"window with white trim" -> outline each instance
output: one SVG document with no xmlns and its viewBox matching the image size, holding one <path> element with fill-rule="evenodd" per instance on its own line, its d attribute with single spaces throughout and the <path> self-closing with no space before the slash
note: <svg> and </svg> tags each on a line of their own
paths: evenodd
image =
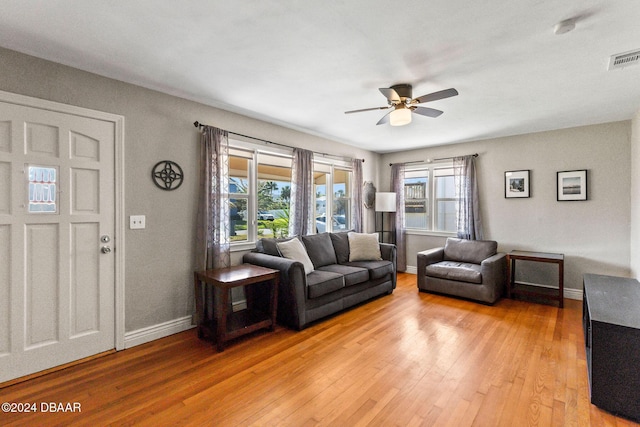
<svg viewBox="0 0 640 427">
<path fill-rule="evenodd" d="M 252 243 L 261 238 L 268 237 L 288 237 L 289 214 L 291 187 L 292 154 L 284 150 L 268 152 L 249 143 L 230 140 L 229 159 L 230 238 L 232 247 Z M 323 159 L 314 163 L 314 184 L 315 200 L 309 201 L 314 204 L 315 232 L 336 231 L 349 229 L 351 225 L 351 186 L 352 172 L 347 163 L 337 160 Z M 327 212 L 331 212 L 330 219 L 327 223 Z"/>
<path fill-rule="evenodd" d="M 351 191 L 352 170 L 334 164 L 321 162 L 314 162 L 314 182 L 315 204 L 314 212 L 316 233 L 329 232 L 334 232 L 351 229 L 352 198 Z M 332 192 L 327 190 L 332 188 Z M 326 214 L 331 211 L 331 215 Z"/>
<path fill-rule="evenodd" d="M 410 230 L 434 231 L 439 232 L 456 232 L 457 223 L 455 189 L 453 166 L 452 161 L 405 169 L 404 179 L 405 229 Z"/>
</svg>

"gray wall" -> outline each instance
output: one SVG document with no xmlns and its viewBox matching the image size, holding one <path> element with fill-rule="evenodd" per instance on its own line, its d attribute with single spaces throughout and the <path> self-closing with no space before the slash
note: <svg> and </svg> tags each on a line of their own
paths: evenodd
<svg viewBox="0 0 640 427">
<path fill-rule="evenodd" d="M 631 150 L 631 242 L 630 255 L 632 276 L 638 278 L 640 274 L 640 109 L 634 117 L 632 121 Z"/>
<path fill-rule="evenodd" d="M 198 163 L 198 135 L 192 123 L 197 120 L 233 131 L 277 142 L 344 156 L 364 158 L 364 179 L 374 182 L 379 191 L 388 190 L 389 162 L 457 155 L 477 152 L 486 236 L 498 241 L 503 252 L 516 248 L 562 252 L 566 254 L 567 286 L 580 288 L 582 272 L 590 271 L 608 274 L 629 275 L 630 246 L 634 247 L 634 272 L 640 269 L 637 259 L 640 242 L 640 218 L 634 221 L 634 238 L 630 244 L 630 199 L 637 219 L 640 212 L 640 169 L 633 169 L 634 192 L 632 198 L 628 190 L 631 183 L 631 122 L 615 123 L 468 143 L 385 155 L 380 155 L 189 101 L 0 48 L 0 90 L 108 112 L 125 116 L 125 143 L 126 171 L 125 215 L 147 215 L 147 229 L 126 231 L 126 331 L 132 331 L 190 315 L 193 307 L 191 273 L 197 185 L 195 176 Z M 589 168 L 590 201 L 585 202 L 555 202 L 555 171 Z M 149 177 L 151 168 L 158 160 L 174 160 L 183 167 L 187 177 L 181 188 L 172 192 L 163 192 L 154 186 Z M 503 196 L 503 176 L 504 170 L 532 169 L 532 199 L 505 200 Z M 439 245 L 445 239 L 437 237 L 409 236 L 407 263 L 415 266 L 415 252 Z M 633 142 L 634 164 L 640 160 L 640 117 L 635 117 Z M 365 211 L 365 230 L 373 231 L 373 211 Z M 235 253 L 232 260 L 238 263 L 242 254 Z"/>
<path fill-rule="evenodd" d="M 381 164 L 478 153 L 477 163 L 485 238 L 498 241 L 500 250 L 506 252 L 516 249 L 565 253 L 565 287 L 581 290 L 583 273 L 588 272 L 626 276 L 630 275 L 630 234 L 631 212 L 630 200 L 631 168 L 631 121 L 625 121 L 452 145 L 383 155 Z M 588 201 L 556 202 L 556 171 L 588 169 Z M 504 171 L 531 169 L 531 197 L 526 199 L 504 199 Z M 415 267 L 417 251 L 441 245 L 445 237 L 407 236 L 407 264 Z M 385 184 L 389 182 L 389 168 L 385 167 L 381 179 Z M 549 272 L 543 268 L 540 283 L 544 283 Z M 536 277 L 528 277 L 525 281 L 538 282 Z"/>
<path fill-rule="evenodd" d="M 193 307 L 192 274 L 194 229 L 196 205 L 199 134 L 192 123 L 196 120 L 232 131 L 288 145 L 320 150 L 325 153 L 365 159 L 363 170 L 364 180 L 375 180 L 380 155 L 325 139 L 305 134 L 190 101 L 96 75 L 0 48 L 0 90 L 112 113 L 125 116 L 125 215 L 146 215 L 146 230 L 126 230 L 126 255 L 125 304 L 127 332 L 192 315 Z M 155 187 L 150 178 L 150 170 L 156 162 L 166 159 L 176 161 L 183 168 L 186 177 L 182 186 L 174 191 L 166 192 Z M 370 211 L 365 218 L 366 230 L 374 227 L 366 221 L 372 217 Z M 236 253 L 233 261 L 238 262 L 240 257 Z"/>
</svg>

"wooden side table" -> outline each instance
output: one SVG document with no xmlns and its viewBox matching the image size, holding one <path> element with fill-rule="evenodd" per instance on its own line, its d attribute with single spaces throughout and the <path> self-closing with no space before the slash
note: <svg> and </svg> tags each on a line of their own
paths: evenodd
<svg viewBox="0 0 640 427">
<path fill-rule="evenodd" d="M 514 295 L 526 295 L 534 297 L 559 301 L 559 308 L 563 308 L 564 270 L 564 254 L 523 251 L 514 250 L 507 255 L 507 295 L 509 299 Z M 517 282 L 515 281 L 516 269 L 516 260 L 520 260 L 551 263 L 555 263 L 558 267 L 558 288 L 550 288 Z"/>
<path fill-rule="evenodd" d="M 216 347 L 219 352 L 223 351 L 226 342 L 237 337 L 253 332 L 262 328 L 267 328 L 271 331 L 275 330 L 277 307 L 277 296 L 279 276 L 279 271 L 249 264 L 245 264 L 226 268 L 194 272 L 195 297 L 196 301 L 196 320 L 198 337 L 202 339 L 207 335 L 215 337 Z M 229 294 L 231 289 L 240 286 L 245 287 L 247 309 L 236 312 L 230 310 Z M 207 286 L 211 286 L 213 293 L 213 315 L 208 320 L 205 310 L 205 297 Z"/>
</svg>

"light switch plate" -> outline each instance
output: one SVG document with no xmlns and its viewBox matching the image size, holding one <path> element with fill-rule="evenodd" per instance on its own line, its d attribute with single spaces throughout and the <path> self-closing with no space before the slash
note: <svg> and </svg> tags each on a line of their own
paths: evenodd
<svg viewBox="0 0 640 427">
<path fill-rule="evenodd" d="M 130 218 L 130 229 L 145 229 L 145 221 L 146 219 L 145 215 L 131 215 Z"/>
</svg>

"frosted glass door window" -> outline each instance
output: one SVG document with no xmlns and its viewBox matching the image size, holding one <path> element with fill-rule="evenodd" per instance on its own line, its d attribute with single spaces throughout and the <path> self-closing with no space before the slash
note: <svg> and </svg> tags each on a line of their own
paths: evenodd
<svg viewBox="0 0 640 427">
<path fill-rule="evenodd" d="M 52 167 L 32 166 L 28 166 L 28 213 L 57 213 L 57 208 L 57 168 Z"/>
</svg>

